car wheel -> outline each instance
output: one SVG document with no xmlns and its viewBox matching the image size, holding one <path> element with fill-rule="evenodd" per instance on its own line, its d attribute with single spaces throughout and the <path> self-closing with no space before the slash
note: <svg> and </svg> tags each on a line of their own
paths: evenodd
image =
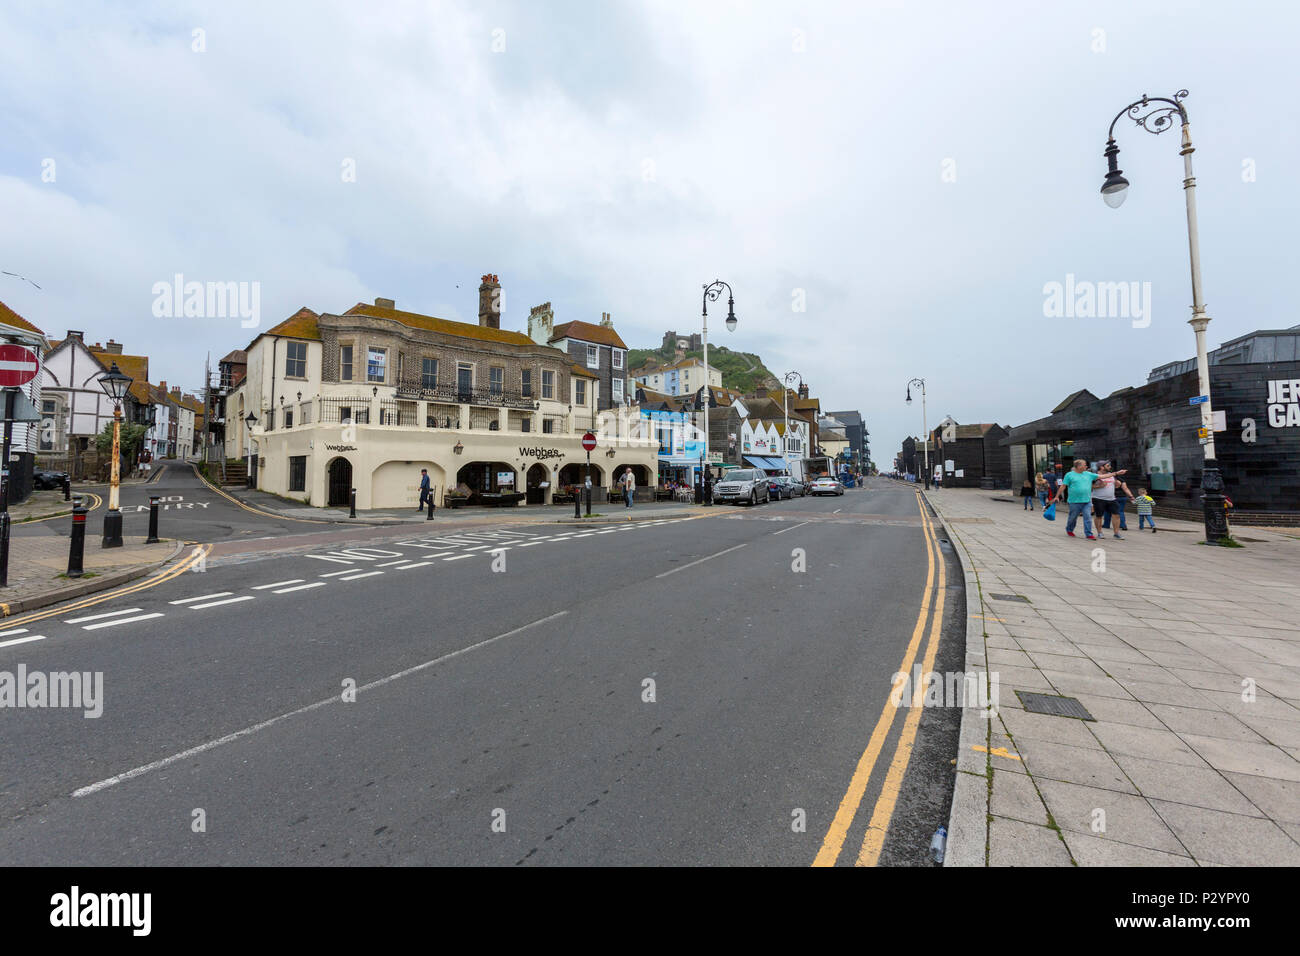
<svg viewBox="0 0 1300 956">
<path fill-rule="evenodd" d="M 749 502 L 750 507 L 756 506 L 757 502 L 757 496 L 756 491 L 751 491 Z"/>
</svg>

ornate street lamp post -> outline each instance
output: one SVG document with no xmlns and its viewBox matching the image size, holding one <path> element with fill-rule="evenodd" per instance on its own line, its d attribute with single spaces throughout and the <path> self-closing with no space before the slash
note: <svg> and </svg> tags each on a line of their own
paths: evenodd
<svg viewBox="0 0 1300 956">
<path fill-rule="evenodd" d="M 1191 155 L 1195 151 L 1191 141 L 1188 115 L 1181 101 L 1189 94 L 1186 89 L 1177 91 L 1173 98 L 1143 96 L 1116 115 L 1109 128 L 1105 156 L 1109 166 L 1101 190 L 1103 200 L 1112 208 L 1118 208 L 1126 197 L 1129 183 L 1117 166 L 1118 148 L 1114 136 L 1115 125 L 1126 115 L 1147 132 L 1157 135 L 1173 128 L 1175 116 L 1179 120 L 1182 132 L 1180 153 L 1184 161 L 1184 186 L 1192 289 L 1192 317 L 1189 321 L 1196 337 L 1198 384 L 1203 435 L 1204 461 L 1202 480 L 1204 520 L 1207 543 L 1218 543 L 1230 534 L 1224 509 L 1223 480 L 1218 467 L 1213 436 L 1213 416 L 1205 332 L 1210 321 L 1202 296 L 1199 242 L 1195 196 L 1195 183 Z"/>
<path fill-rule="evenodd" d="M 133 380 L 121 372 L 115 361 L 108 372 L 98 378 L 102 388 L 114 402 L 114 412 L 109 505 L 103 523 L 102 548 L 122 547 L 122 516 L 119 505 L 120 475 L 120 431 L 122 420 L 122 402 Z"/>
<path fill-rule="evenodd" d="M 253 438 L 252 429 L 259 419 L 250 411 L 244 418 L 248 434 L 248 465 L 246 469 L 246 477 L 247 487 L 253 490 L 256 486 L 257 458 L 253 444 Z"/>
<path fill-rule="evenodd" d="M 928 491 L 930 484 L 930 466 L 928 454 L 929 437 L 926 404 L 925 380 L 920 378 L 914 378 L 907 383 L 906 404 L 910 405 L 912 401 L 910 389 L 913 384 L 920 387 L 922 398 L 924 441 L 924 459 L 925 463 L 924 486 Z"/>
<path fill-rule="evenodd" d="M 703 287 L 702 309 L 703 325 L 702 339 L 704 370 L 704 423 L 703 466 L 701 474 L 701 488 L 704 500 L 703 504 L 711 504 L 710 482 L 706 480 L 707 469 L 711 463 L 709 459 L 709 407 L 711 396 L 709 381 L 707 324 L 707 305 L 709 301 L 717 301 L 724 287 L 728 293 L 728 313 L 725 322 L 728 331 L 734 331 L 737 325 L 737 319 L 734 313 L 734 299 L 730 285 L 720 279 Z"/>
<path fill-rule="evenodd" d="M 795 371 L 789 371 L 782 378 L 783 390 L 783 409 L 785 420 L 785 434 L 783 438 L 783 458 L 788 474 L 789 472 L 789 460 L 788 453 L 789 431 L 788 392 L 792 380 L 797 380 L 802 387 L 803 383 L 802 374 Z M 801 468 L 801 478 L 803 473 Z"/>
</svg>

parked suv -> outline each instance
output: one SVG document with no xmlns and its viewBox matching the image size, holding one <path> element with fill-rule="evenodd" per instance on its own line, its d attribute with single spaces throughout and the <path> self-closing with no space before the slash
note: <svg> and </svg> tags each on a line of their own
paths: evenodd
<svg viewBox="0 0 1300 956">
<path fill-rule="evenodd" d="M 755 469 L 736 469 L 729 472 L 713 489 L 713 501 L 720 503 L 724 502 L 757 504 L 759 501 L 766 502 L 770 501 L 771 493 L 767 476 L 762 471 Z"/>
</svg>

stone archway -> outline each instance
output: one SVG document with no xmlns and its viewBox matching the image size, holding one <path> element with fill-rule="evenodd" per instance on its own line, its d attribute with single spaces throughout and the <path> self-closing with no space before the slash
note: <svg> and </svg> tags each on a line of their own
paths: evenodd
<svg viewBox="0 0 1300 956">
<path fill-rule="evenodd" d="M 352 486 L 352 464 L 348 459 L 341 457 L 332 460 L 328 466 L 327 505 L 332 507 L 349 505 Z"/>
<path fill-rule="evenodd" d="M 542 483 L 549 483 L 551 479 L 551 472 L 545 464 L 538 462 L 527 470 L 525 478 L 526 504 L 544 504 L 549 500 L 552 489 L 548 487 L 542 487 Z"/>
</svg>

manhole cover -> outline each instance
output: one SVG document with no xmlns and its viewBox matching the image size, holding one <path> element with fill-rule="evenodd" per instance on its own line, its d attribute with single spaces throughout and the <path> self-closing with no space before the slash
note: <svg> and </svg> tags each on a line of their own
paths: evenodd
<svg viewBox="0 0 1300 956">
<path fill-rule="evenodd" d="M 1010 594 L 990 593 L 990 598 L 993 599 L 1005 601 L 1012 601 L 1024 603 L 1031 603 L 1028 599 L 1022 596 Z"/>
<path fill-rule="evenodd" d="M 1020 699 L 1026 711 L 1034 713 L 1068 717 L 1091 721 L 1096 721 L 1079 700 L 1070 697 L 1018 691 L 1014 691 Z"/>
</svg>

